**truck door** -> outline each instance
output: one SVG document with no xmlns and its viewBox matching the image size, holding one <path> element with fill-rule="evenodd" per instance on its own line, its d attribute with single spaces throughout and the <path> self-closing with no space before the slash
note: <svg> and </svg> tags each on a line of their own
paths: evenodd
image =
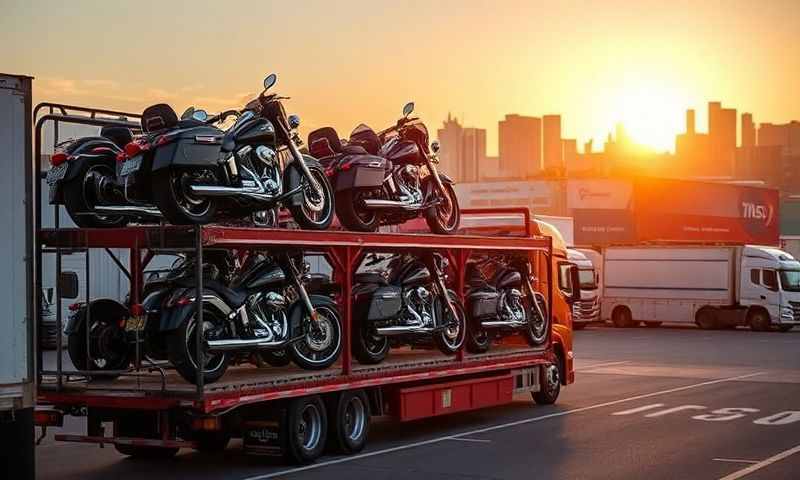
<svg viewBox="0 0 800 480">
<path fill-rule="evenodd" d="M 749 266 L 743 269 L 741 283 L 740 303 L 744 306 L 760 305 L 765 307 L 774 319 L 779 313 L 779 304 L 780 298 L 778 285 L 778 275 L 776 270 L 769 268 L 761 268 L 757 266 Z"/>
<path fill-rule="evenodd" d="M 762 270 L 762 282 L 763 292 L 759 295 L 759 299 L 769 312 L 772 319 L 777 319 L 780 314 L 780 300 L 778 276 L 778 272 L 773 269 L 766 268 Z"/>
</svg>

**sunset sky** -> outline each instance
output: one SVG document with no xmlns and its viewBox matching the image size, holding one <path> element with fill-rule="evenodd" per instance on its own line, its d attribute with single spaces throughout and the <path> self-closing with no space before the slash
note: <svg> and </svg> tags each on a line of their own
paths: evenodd
<svg viewBox="0 0 800 480">
<path fill-rule="evenodd" d="M 488 128 L 488 151 L 495 154 L 497 122 L 507 113 L 534 115 L 562 113 L 564 137 L 578 138 L 579 144 L 594 136 L 600 142 L 617 121 L 622 121 L 635 139 L 660 149 L 673 149 L 673 134 L 683 130 L 683 112 L 688 106 L 698 109 L 698 129 L 705 130 L 707 100 L 720 100 L 727 106 L 754 113 L 756 122 L 800 119 L 800 0 L 674 2 L 626 1 L 326 1 L 74 1 L 65 2 L 0 0 L 0 72 L 35 75 L 35 100 L 86 104 L 137 112 L 153 102 L 166 101 L 180 111 L 192 104 L 214 111 L 245 105 L 244 99 L 256 93 L 266 72 L 279 73 L 276 91 L 292 97 L 286 109 L 302 116 L 305 130 L 331 124 L 344 136 L 360 121 L 381 129 L 396 119 L 408 99 L 434 132 L 450 111 L 467 125 Z"/>
</svg>

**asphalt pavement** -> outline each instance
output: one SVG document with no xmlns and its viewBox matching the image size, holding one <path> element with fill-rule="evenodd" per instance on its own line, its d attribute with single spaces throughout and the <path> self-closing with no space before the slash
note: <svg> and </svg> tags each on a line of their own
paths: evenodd
<svg viewBox="0 0 800 480">
<path fill-rule="evenodd" d="M 693 328 L 621 329 L 591 327 L 575 333 L 576 383 L 564 388 L 556 405 L 536 406 L 528 396 L 519 396 L 514 403 L 501 407 L 407 423 L 378 420 L 373 425 L 368 446 L 361 454 L 347 457 L 325 456 L 310 466 L 297 468 L 267 459 L 243 455 L 234 441 L 225 452 L 214 455 L 183 451 L 174 459 L 157 462 L 126 459 L 111 448 L 101 449 L 93 445 L 55 443 L 50 435 L 37 450 L 38 477 L 44 479 L 207 479 L 264 480 L 269 478 L 312 479 L 520 479 L 543 478 L 585 479 L 777 479 L 800 478 L 800 332 L 703 331 Z M 81 432 L 80 420 L 69 421 L 63 430 Z"/>
</svg>

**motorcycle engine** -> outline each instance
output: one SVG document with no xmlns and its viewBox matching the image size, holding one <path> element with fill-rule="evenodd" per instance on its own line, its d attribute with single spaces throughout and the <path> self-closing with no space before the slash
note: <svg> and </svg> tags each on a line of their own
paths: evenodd
<svg viewBox="0 0 800 480">
<path fill-rule="evenodd" d="M 525 312 L 522 300 L 522 293 L 516 289 L 511 289 L 501 293 L 501 297 L 498 303 L 499 313 L 500 318 L 504 321 L 515 322 L 525 322 Z"/>
<path fill-rule="evenodd" d="M 277 153 L 271 148 L 263 146 L 258 146 L 255 150 L 255 157 L 258 161 L 255 167 L 260 179 L 266 190 L 266 193 L 270 195 L 277 195 L 281 192 L 282 184 L 281 171 Z"/>
<path fill-rule="evenodd" d="M 276 292 L 271 291 L 252 296 L 248 305 L 248 310 L 253 317 L 252 332 L 255 337 L 263 338 L 268 341 L 280 339 L 286 335 L 288 328 L 288 321 L 286 315 L 286 308 L 288 304 L 286 297 Z"/>
<path fill-rule="evenodd" d="M 405 290 L 403 295 L 404 299 L 405 308 L 402 320 L 406 325 L 432 327 L 434 322 L 433 313 L 433 296 L 429 290 L 421 286 Z"/>
<path fill-rule="evenodd" d="M 395 175 L 396 182 L 400 191 L 400 199 L 405 202 L 411 204 L 421 204 L 423 197 L 420 181 L 420 176 L 419 168 L 414 165 L 405 165 L 395 169 Z"/>
</svg>

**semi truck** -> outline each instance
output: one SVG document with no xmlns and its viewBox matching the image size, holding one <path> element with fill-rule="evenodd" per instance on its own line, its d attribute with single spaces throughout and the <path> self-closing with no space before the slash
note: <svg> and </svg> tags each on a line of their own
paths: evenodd
<svg viewBox="0 0 800 480">
<path fill-rule="evenodd" d="M 756 331 L 776 330 L 787 331 L 800 323 L 800 263 L 790 254 L 774 247 L 749 245 L 725 246 L 670 246 L 649 245 L 607 247 L 602 250 L 602 318 L 617 327 L 629 327 L 643 323 L 647 326 L 657 327 L 664 322 L 679 323 L 692 323 L 704 329 L 727 328 L 747 326 Z"/>
<path fill-rule="evenodd" d="M 580 299 L 573 304 L 573 328 L 579 330 L 591 323 L 595 323 L 600 321 L 600 310 L 601 306 L 600 299 L 599 275 L 591 258 L 584 250 L 580 249 L 569 248 L 567 251 L 567 259 L 577 266 L 579 281 Z"/>
<path fill-rule="evenodd" d="M 0 74 L 0 164 L 4 173 L 0 181 L 0 197 L 3 203 L 0 219 L 8 228 L 0 238 L 0 269 L 3 273 L 0 289 L 0 304 L 2 308 L 0 319 L 0 450 L 7 461 L 0 462 L 0 478 L 34 479 L 34 457 L 33 424 L 35 384 L 33 343 L 36 308 L 32 260 L 32 224 L 31 181 L 33 168 L 30 129 L 31 107 L 31 77 Z"/>
</svg>

